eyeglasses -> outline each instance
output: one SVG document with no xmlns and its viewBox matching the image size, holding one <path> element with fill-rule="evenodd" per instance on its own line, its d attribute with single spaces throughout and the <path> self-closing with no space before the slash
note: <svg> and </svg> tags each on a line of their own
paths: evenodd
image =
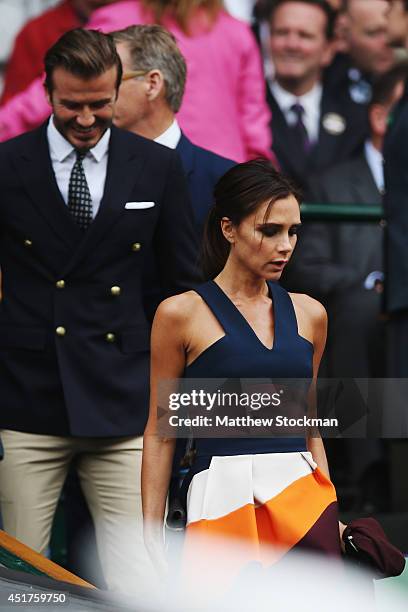
<svg viewBox="0 0 408 612">
<path fill-rule="evenodd" d="M 137 71 L 133 71 L 125 72 L 122 76 L 122 82 L 133 78 L 142 76 L 146 75 L 149 71 L 150 70 L 141 71 L 143 70 L 135 70 Z"/>
</svg>

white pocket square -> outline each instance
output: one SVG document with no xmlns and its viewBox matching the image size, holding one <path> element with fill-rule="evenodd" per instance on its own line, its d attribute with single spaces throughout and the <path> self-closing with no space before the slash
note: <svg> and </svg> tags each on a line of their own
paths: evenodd
<svg viewBox="0 0 408 612">
<path fill-rule="evenodd" d="M 125 204 L 125 208 L 128 209 L 145 209 L 150 208 L 155 206 L 155 202 L 149 201 L 151 202 L 148 201 L 144 202 L 128 202 Z"/>
</svg>

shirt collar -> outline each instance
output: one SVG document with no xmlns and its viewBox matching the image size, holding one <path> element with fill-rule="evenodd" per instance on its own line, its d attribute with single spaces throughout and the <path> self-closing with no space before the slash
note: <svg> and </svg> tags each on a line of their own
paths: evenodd
<svg viewBox="0 0 408 612">
<path fill-rule="evenodd" d="M 295 103 L 301 104 L 307 114 L 308 113 L 313 112 L 316 108 L 319 109 L 322 95 L 322 86 L 320 82 L 316 83 L 311 90 L 301 96 L 296 96 L 281 87 L 275 79 L 270 85 L 271 91 L 283 113 L 288 112 Z"/>
<path fill-rule="evenodd" d="M 175 149 L 180 141 L 181 135 L 181 130 L 178 123 L 175 118 L 171 125 L 160 135 L 153 140 L 158 143 L 168 147 L 168 148 Z"/>
<path fill-rule="evenodd" d="M 59 132 L 54 123 L 52 114 L 49 120 L 47 128 L 47 136 L 49 144 L 51 156 L 59 162 L 63 162 L 74 150 L 74 148 L 70 142 L 65 139 L 63 135 Z M 109 129 L 105 131 L 102 137 L 94 147 L 87 152 L 93 156 L 96 162 L 100 162 L 108 150 L 111 130 Z"/>
<path fill-rule="evenodd" d="M 379 191 L 381 192 L 384 186 L 383 163 L 383 158 L 382 153 L 375 148 L 371 140 L 367 140 L 364 146 L 365 158 L 373 176 L 375 182 Z"/>
</svg>

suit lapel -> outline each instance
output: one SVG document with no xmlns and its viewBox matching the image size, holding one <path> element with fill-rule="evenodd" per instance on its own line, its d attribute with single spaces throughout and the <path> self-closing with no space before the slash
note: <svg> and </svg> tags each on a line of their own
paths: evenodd
<svg viewBox="0 0 408 612">
<path fill-rule="evenodd" d="M 335 99 L 331 96 L 326 87 L 324 86 L 321 106 L 318 155 L 316 162 L 316 167 L 323 168 L 342 160 L 354 157 L 362 145 L 367 134 L 367 122 L 360 109 L 358 113 L 346 105 L 343 99 Z M 343 122 L 343 131 L 336 132 L 340 127 Z"/>
<path fill-rule="evenodd" d="M 193 174 L 194 170 L 194 148 L 192 144 L 186 137 L 182 132 L 178 145 L 177 143 L 176 151 L 179 153 L 181 159 L 184 171 L 188 179 Z"/>
<path fill-rule="evenodd" d="M 336 107 L 329 98 L 326 92 L 325 88 L 323 88 L 320 117 L 318 144 L 316 148 L 316 156 L 314 160 L 313 166 L 319 168 L 327 166 L 336 161 L 336 156 L 340 151 L 344 136 L 347 130 L 347 125 L 345 124 L 343 132 L 335 133 L 326 128 L 326 122 L 330 114 L 334 116 L 338 116 L 339 120 L 344 119 L 345 120 L 341 112 L 338 112 Z"/>
<path fill-rule="evenodd" d="M 70 214 L 58 188 L 51 162 L 46 135 L 46 123 L 41 128 L 31 133 L 31 143 L 25 140 L 24 149 L 18 153 L 16 169 L 20 176 L 22 183 L 32 202 L 36 208 L 50 226 L 69 247 L 79 244 L 83 237 L 83 233 Z"/>
<path fill-rule="evenodd" d="M 109 149 L 109 155 L 104 194 L 96 217 L 86 232 L 83 240 L 74 254 L 64 273 L 68 273 L 84 258 L 93 251 L 106 234 L 124 213 L 125 209 L 125 204 L 129 196 L 143 166 L 143 159 L 134 149 L 130 152 L 125 134 L 116 128 L 112 127 Z"/>
</svg>

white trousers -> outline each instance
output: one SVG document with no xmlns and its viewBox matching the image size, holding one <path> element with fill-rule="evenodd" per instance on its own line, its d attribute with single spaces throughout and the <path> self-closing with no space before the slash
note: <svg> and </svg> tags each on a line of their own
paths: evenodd
<svg viewBox="0 0 408 612">
<path fill-rule="evenodd" d="M 58 501 L 71 461 L 75 458 L 79 479 L 95 525 L 97 545 L 105 579 L 109 589 L 125 591 L 138 591 L 146 582 L 146 578 L 153 570 L 143 543 L 141 494 L 141 472 L 142 438 L 136 437 L 112 438 L 79 438 L 34 434 L 1 429 L 0 435 L 4 448 L 4 459 L 0 463 L 0 503 L 5 531 L 43 555 L 49 544 L 52 523 Z"/>
</svg>

